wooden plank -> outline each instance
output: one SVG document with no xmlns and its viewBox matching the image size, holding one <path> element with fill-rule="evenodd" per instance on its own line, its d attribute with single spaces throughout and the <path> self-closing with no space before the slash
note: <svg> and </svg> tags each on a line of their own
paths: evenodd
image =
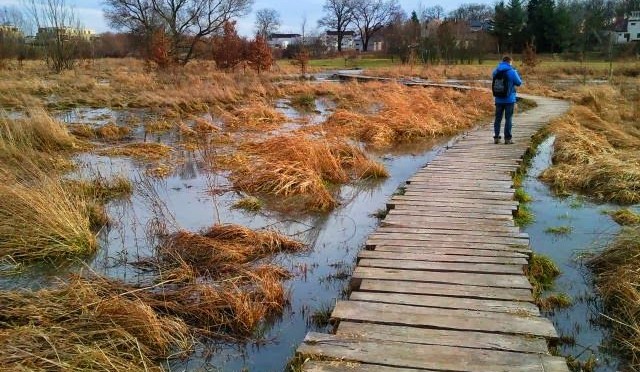
<svg viewBox="0 0 640 372">
<path fill-rule="evenodd" d="M 473 349 L 451 346 L 410 344 L 398 342 L 353 338 L 343 336 L 314 333 L 309 333 L 297 351 L 301 355 L 318 355 L 342 361 L 354 361 L 374 365 L 384 365 L 390 367 L 433 369 L 441 371 L 475 371 L 510 372 L 514 371 L 529 372 L 569 372 L 565 362 L 564 367 L 558 362 L 564 362 L 563 358 L 546 355 L 493 350 Z M 545 369 L 549 366 L 554 366 L 554 369 Z"/>
<path fill-rule="evenodd" d="M 464 347 L 468 348 L 510 351 L 539 354 L 548 354 L 546 339 L 541 338 L 478 332 L 448 330 L 395 326 L 366 323 L 355 323 L 347 321 L 341 321 L 336 334 L 341 336 L 374 340 L 402 342 L 404 343 Z"/>
<path fill-rule="evenodd" d="M 420 235 L 421 234 L 391 233 L 385 233 L 377 232 L 369 236 L 371 240 L 375 239 L 386 240 L 401 240 L 405 241 L 409 240 L 418 241 L 460 242 L 479 243 L 509 244 L 516 245 L 520 244 L 524 245 L 528 245 L 528 239 L 524 238 L 495 237 L 489 236 L 467 235 L 451 235 L 446 233 L 442 234 L 437 234 L 433 233 Z"/>
<path fill-rule="evenodd" d="M 360 283 L 358 291 L 369 291 L 399 293 L 407 293 L 433 295 L 439 295 L 453 297 L 506 300 L 519 301 L 533 301 L 531 291 L 527 289 L 499 288 L 483 287 L 472 285 L 460 285 L 445 283 L 426 283 L 397 280 L 364 279 Z"/>
<path fill-rule="evenodd" d="M 427 226 L 413 227 L 391 226 L 381 226 L 377 231 L 380 233 L 399 233 L 415 235 L 449 235 L 451 236 L 456 235 L 475 236 L 519 238 L 528 239 L 529 237 L 528 233 L 509 231 L 487 231 L 483 229 L 472 229 L 473 226 L 469 226 L 468 230 L 448 229 L 443 229 Z"/>
<path fill-rule="evenodd" d="M 428 283 L 442 283 L 479 286 L 483 287 L 531 289 L 531 285 L 524 276 L 510 275 L 449 272 L 420 271 L 416 270 L 389 269 L 381 268 L 356 266 L 353 275 L 353 280 L 371 279 L 409 281 Z"/>
<path fill-rule="evenodd" d="M 455 205 L 443 203 L 421 203 L 417 205 L 414 205 L 410 202 L 404 202 L 395 202 L 387 203 L 387 209 L 401 209 L 399 208 L 409 209 L 412 211 L 428 211 L 430 212 L 439 211 L 445 214 L 450 213 L 458 213 L 462 214 L 467 213 L 473 213 L 512 216 L 513 211 L 518 208 L 512 208 L 488 207 L 469 205 L 463 205 L 459 204 Z"/>
<path fill-rule="evenodd" d="M 416 372 L 433 371 L 435 370 L 392 367 L 372 364 L 366 364 L 354 362 L 332 361 L 316 361 L 310 360 L 305 362 L 301 371 L 310 372 L 346 372 L 344 371 L 353 372 Z"/>
<path fill-rule="evenodd" d="M 527 302 L 503 301 L 495 300 L 462 298 L 458 297 L 439 296 L 375 292 L 357 291 L 352 293 L 349 299 L 351 301 L 360 301 L 384 303 L 450 309 L 469 310 L 508 313 L 525 314 L 531 316 L 540 316 L 540 312 L 538 308 L 535 304 Z"/>
<path fill-rule="evenodd" d="M 458 212 L 430 210 L 421 210 L 411 211 L 404 209 L 390 209 L 387 215 L 408 215 L 418 217 L 454 218 L 460 218 L 480 220 L 501 220 L 505 222 L 513 223 L 513 215 L 498 214 L 494 214 L 479 212 Z"/>
<path fill-rule="evenodd" d="M 515 192 L 514 188 L 504 186 L 502 187 L 488 188 L 484 186 L 463 185 L 457 184 L 445 185 L 425 182 L 413 182 L 408 185 L 416 188 L 432 190 L 440 190 L 463 191 L 474 191 L 485 192 L 489 189 L 494 191 L 511 192 Z"/>
<path fill-rule="evenodd" d="M 446 262 L 420 261 L 404 260 L 376 259 L 365 258 L 358 261 L 358 266 L 363 267 L 369 267 L 408 270 L 447 272 L 482 273 L 517 275 L 523 275 L 523 265 L 488 264 L 482 263 Z"/>
<path fill-rule="evenodd" d="M 474 252 L 469 252 L 468 255 L 445 254 L 423 253 L 408 253 L 388 252 L 377 250 L 363 250 L 358 255 L 358 259 L 380 259 L 422 262 L 420 261 L 435 262 L 465 263 L 484 264 L 518 265 L 522 266 L 528 263 L 526 256 L 522 255 L 519 257 L 486 256 L 470 255 Z"/>
<path fill-rule="evenodd" d="M 389 217 L 388 217 L 380 221 L 380 226 L 389 227 L 393 226 L 400 227 L 417 227 L 444 230 L 461 230 L 466 231 L 472 228 L 481 230 L 487 232 L 504 232 L 517 233 L 521 230 L 518 227 L 501 224 L 494 225 L 488 224 L 475 224 L 471 221 L 466 221 L 466 223 L 451 223 L 437 222 L 417 221 L 413 218 L 409 217 L 403 217 L 405 218 L 395 216 Z"/>
<path fill-rule="evenodd" d="M 450 195 L 446 196 L 444 194 L 440 195 L 433 195 L 429 196 L 423 195 L 417 196 L 409 195 L 395 196 L 391 198 L 391 202 L 402 201 L 408 201 L 416 203 L 428 203 L 443 202 L 449 205 L 455 205 L 461 203 L 465 205 L 472 203 L 475 205 L 500 206 L 508 207 L 512 206 L 517 207 L 520 202 L 513 200 L 487 200 L 457 196 Z"/>
<path fill-rule="evenodd" d="M 514 200 L 514 196 L 512 192 L 504 193 L 461 192 L 447 192 L 442 190 L 414 189 L 407 188 L 403 196 L 419 197 L 426 198 L 447 196 L 453 198 L 460 198 L 484 200 Z"/>
<path fill-rule="evenodd" d="M 488 243 L 469 242 L 457 241 L 442 241 L 436 240 L 432 241 L 422 240 L 383 239 L 369 238 L 365 244 L 366 248 L 371 249 L 380 246 L 384 246 L 389 247 L 394 246 L 406 248 L 453 248 L 480 249 L 511 252 L 517 252 L 527 254 L 531 254 L 531 249 L 525 244 Z"/>
<path fill-rule="evenodd" d="M 451 309 L 446 309 L 392 304 L 356 301 L 338 301 L 332 313 L 332 318 L 343 320 L 384 324 L 412 326 L 432 328 L 460 330 L 536 336 L 551 339 L 557 339 L 557 333 L 551 321 L 545 318 L 514 313 L 504 313 Z"/>
<path fill-rule="evenodd" d="M 528 259 L 530 255 L 513 250 L 499 250 L 468 248 L 457 248 L 443 247 L 439 248 L 415 247 L 409 247 L 401 245 L 378 245 L 373 248 L 373 250 L 367 249 L 361 251 L 362 253 L 369 252 L 389 253 L 395 255 L 409 254 L 430 255 L 464 256 L 479 257 L 477 256 L 488 257 L 493 257 L 506 259 L 511 258 L 521 258 Z"/>
</svg>

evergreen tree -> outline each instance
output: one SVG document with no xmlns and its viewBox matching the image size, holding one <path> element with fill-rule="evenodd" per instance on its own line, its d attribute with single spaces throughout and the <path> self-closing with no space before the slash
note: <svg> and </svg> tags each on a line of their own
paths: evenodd
<svg viewBox="0 0 640 372">
<path fill-rule="evenodd" d="M 510 52 L 517 52 L 521 51 L 525 41 L 526 12 L 524 8 L 521 0 L 510 0 L 507 6 L 508 44 Z"/>
<path fill-rule="evenodd" d="M 558 34 L 557 33 L 556 20 L 554 15 L 555 5 L 553 0 L 529 0 L 527 7 L 527 39 L 534 45 L 537 52 L 547 53 L 555 51 L 556 42 Z"/>
<path fill-rule="evenodd" d="M 504 1 L 501 1 L 495 5 L 495 14 L 493 22 L 493 27 L 492 34 L 497 38 L 499 50 L 499 53 L 504 53 L 507 47 L 509 40 L 510 32 L 509 28 L 508 13 L 507 8 L 505 5 Z"/>
</svg>

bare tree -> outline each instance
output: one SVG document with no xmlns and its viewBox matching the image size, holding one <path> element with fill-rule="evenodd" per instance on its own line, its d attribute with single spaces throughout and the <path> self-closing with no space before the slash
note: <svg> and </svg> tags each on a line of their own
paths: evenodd
<svg viewBox="0 0 640 372">
<path fill-rule="evenodd" d="M 280 15 L 276 10 L 272 9 L 265 8 L 257 11 L 256 16 L 255 24 L 256 34 L 261 36 L 266 39 L 270 36 L 269 35 L 277 31 L 281 24 L 281 19 Z"/>
<path fill-rule="evenodd" d="M 56 72 L 73 68 L 78 57 L 79 48 L 82 41 L 79 34 L 81 27 L 79 20 L 76 16 L 73 8 L 68 4 L 66 0 L 27 0 L 25 3 L 27 11 L 38 29 L 38 36 L 37 43 L 43 47 L 47 64 Z"/>
<path fill-rule="evenodd" d="M 444 16 L 445 12 L 443 7 L 439 5 L 434 5 L 436 6 L 428 7 L 424 8 L 421 15 L 423 19 L 427 21 L 438 20 L 442 19 Z"/>
<path fill-rule="evenodd" d="M 319 20 L 319 25 L 337 33 L 337 47 L 338 51 L 342 51 L 342 41 L 345 33 L 349 25 L 353 22 L 354 16 L 354 6 L 355 0 L 327 0 L 323 8 L 325 13 L 324 17 Z"/>
<path fill-rule="evenodd" d="M 367 51 L 369 42 L 373 36 L 392 21 L 395 15 L 401 10 L 397 0 L 356 0 L 354 4 L 354 22 L 359 31 L 362 42 L 362 47 L 363 51 Z"/>
<path fill-rule="evenodd" d="M 456 9 L 450 13 L 450 18 L 457 20 L 471 21 L 474 20 L 483 20 L 492 18 L 494 15 L 494 10 L 491 6 L 484 4 L 473 3 L 469 4 L 462 4 Z"/>
<path fill-rule="evenodd" d="M 157 30 L 161 30 L 167 34 L 169 41 L 169 55 L 174 63 L 187 64 L 194 56 L 196 45 L 206 37 L 221 32 L 225 23 L 239 16 L 246 15 L 252 4 L 253 0 L 105 0 L 105 14 L 111 25 L 115 28 L 128 30 L 132 32 L 142 32 L 146 35 L 153 35 Z"/>
</svg>

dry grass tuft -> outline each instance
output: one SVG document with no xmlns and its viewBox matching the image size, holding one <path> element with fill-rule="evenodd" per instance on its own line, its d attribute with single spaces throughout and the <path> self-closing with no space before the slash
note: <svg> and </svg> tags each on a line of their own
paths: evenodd
<svg viewBox="0 0 640 372">
<path fill-rule="evenodd" d="M 624 209 L 620 209 L 609 213 L 613 220 L 620 225 L 627 226 L 640 225 L 640 214 L 629 209 L 625 208 Z"/>
<path fill-rule="evenodd" d="M 278 128 L 286 119 L 285 115 L 277 111 L 271 103 L 260 100 L 256 100 L 243 105 L 239 107 L 235 107 L 230 110 L 220 109 L 216 111 L 225 123 L 227 128 L 234 130 L 270 130 Z"/>
<path fill-rule="evenodd" d="M 249 154 L 250 160 L 238 163 L 231 178 L 236 187 L 245 192 L 295 199 L 311 210 L 326 211 L 336 206 L 337 202 L 330 189 L 330 184 L 344 184 L 352 179 L 381 178 L 389 175 L 382 165 L 368 158 L 363 151 L 340 140 L 329 140 L 313 139 L 300 135 L 272 137 L 264 141 L 245 145 L 241 149 Z"/>
<path fill-rule="evenodd" d="M 97 247 L 96 239 L 91 230 L 88 213 L 90 202 L 84 197 L 70 191 L 62 181 L 40 174 L 36 180 L 7 182 L 0 183 L 0 229 L 0 247 L 1 257 L 9 257 L 20 262 L 32 262 L 42 260 L 51 261 L 94 253 Z"/>
<path fill-rule="evenodd" d="M 96 137 L 107 140 L 120 140 L 129 137 L 131 134 L 131 128 L 124 126 L 119 126 L 114 123 L 109 123 L 94 129 Z"/>
<path fill-rule="evenodd" d="M 613 329 L 613 337 L 615 346 L 628 358 L 629 367 L 632 371 L 640 367 L 640 289 L 638 285 L 638 272 L 640 272 L 640 230 L 637 226 L 632 228 L 624 228 L 613 244 L 606 249 L 600 254 L 588 261 L 588 265 L 595 274 L 595 284 L 598 291 L 601 295 L 604 303 L 604 316 Z"/>
<path fill-rule="evenodd" d="M 54 288 L 35 291 L 0 292 L 0 359 L 5 369 L 12 370 L 63 370 L 160 371 L 153 361 L 179 355 L 192 346 L 187 326 L 180 319 L 168 316 L 161 316 L 141 300 L 132 295 L 126 295 L 127 286 L 105 279 L 96 278 L 90 279 L 75 277 L 68 283 L 61 283 Z M 109 291 L 116 288 L 121 291 Z"/>
<path fill-rule="evenodd" d="M 625 95 L 619 90 L 606 86 L 582 90 L 574 99 L 579 105 L 574 107 L 566 116 L 551 123 L 549 130 L 556 136 L 555 147 L 553 158 L 554 165 L 540 175 L 543 180 L 550 183 L 557 192 L 578 191 L 592 196 L 600 200 L 628 204 L 640 202 L 640 132 L 638 117 L 632 114 L 640 103 L 640 94 L 635 95 L 629 92 Z"/>
<path fill-rule="evenodd" d="M 133 184 L 126 176 L 116 176 L 111 179 L 108 179 L 102 176 L 98 176 L 90 180 L 70 180 L 66 182 L 76 194 L 82 195 L 89 199 L 98 201 L 104 203 L 111 200 L 129 197 L 133 192 Z"/>
<path fill-rule="evenodd" d="M 148 143 L 132 143 L 117 147 L 108 148 L 101 150 L 101 154 L 112 156 L 125 156 L 147 160 L 158 160 L 168 156 L 172 150 L 169 146 L 159 143 Z"/>
</svg>

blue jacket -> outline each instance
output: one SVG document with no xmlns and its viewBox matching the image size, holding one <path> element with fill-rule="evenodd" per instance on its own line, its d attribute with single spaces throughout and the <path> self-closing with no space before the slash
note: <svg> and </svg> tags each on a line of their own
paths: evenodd
<svg viewBox="0 0 640 372">
<path fill-rule="evenodd" d="M 508 104 L 516 102 L 516 86 L 521 86 L 522 81 L 519 75 L 516 70 L 512 68 L 510 64 L 506 62 L 501 62 L 493 72 L 493 76 L 494 78 L 498 71 L 509 71 L 507 72 L 509 82 L 508 85 L 509 89 L 509 93 L 507 97 L 503 98 L 495 97 L 495 103 L 500 104 Z"/>
</svg>

